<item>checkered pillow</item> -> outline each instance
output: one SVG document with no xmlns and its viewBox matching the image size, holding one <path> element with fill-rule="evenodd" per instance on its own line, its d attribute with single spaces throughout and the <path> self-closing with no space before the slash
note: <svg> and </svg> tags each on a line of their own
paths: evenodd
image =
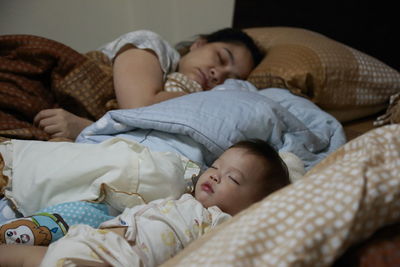
<svg viewBox="0 0 400 267">
<path fill-rule="evenodd" d="M 247 33 L 257 41 L 266 51 L 266 56 L 247 79 L 259 88 L 275 87 L 288 89 L 295 93 L 308 97 L 319 106 L 333 115 L 340 121 L 347 121 L 371 115 L 385 109 L 391 95 L 400 92 L 400 73 L 382 62 L 372 57 L 318 33 L 299 28 L 283 27 L 246 28 Z"/>
</svg>

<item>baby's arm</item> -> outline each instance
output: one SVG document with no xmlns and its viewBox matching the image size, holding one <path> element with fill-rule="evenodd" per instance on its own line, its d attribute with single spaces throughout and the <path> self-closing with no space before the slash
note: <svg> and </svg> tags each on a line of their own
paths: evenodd
<svg viewBox="0 0 400 267">
<path fill-rule="evenodd" d="M 12 245 L 0 245 L 0 266 L 4 267 L 11 266 L 21 266 L 25 267 L 34 266 L 39 266 L 47 250 L 47 247 L 39 246 Z"/>
</svg>

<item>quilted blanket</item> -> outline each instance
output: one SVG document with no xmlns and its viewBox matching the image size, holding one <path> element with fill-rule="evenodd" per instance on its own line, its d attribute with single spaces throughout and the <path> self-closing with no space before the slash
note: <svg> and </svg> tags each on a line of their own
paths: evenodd
<svg viewBox="0 0 400 267">
<path fill-rule="evenodd" d="M 146 107 L 128 110 L 114 110 L 109 112 L 95 123 L 84 130 L 77 138 L 77 142 L 92 143 L 97 143 L 114 136 L 118 136 L 139 142 L 156 151 L 170 151 L 182 154 L 188 158 L 201 164 L 209 165 L 227 148 L 238 141 L 251 138 L 259 138 L 267 141 L 280 151 L 288 151 L 293 153 L 303 160 L 306 169 L 310 168 L 346 142 L 341 124 L 334 118 L 306 99 L 292 94 L 288 91 L 283 89 L 267 89 L 258 91 L 250 83 L 232 79 L 210 91 L 194 93 Z"/>
<path fill-rule="evenodd" d="M 61 107 L 77 115 L 93 120 L 100 118 L 108 110 L 107 104 L 114 96 L 110 63 L 98 52 L 89 53 L 85 55 L 78 52 L 63 44 L 45 38 L 28 35 L 5 35 L 0 37 L 0 136 L 11 138 L 26 139 L 49 140 L 49 135 L 33 124 L 33 118 L 41 109 L 56 108 Z"/>
</svg>

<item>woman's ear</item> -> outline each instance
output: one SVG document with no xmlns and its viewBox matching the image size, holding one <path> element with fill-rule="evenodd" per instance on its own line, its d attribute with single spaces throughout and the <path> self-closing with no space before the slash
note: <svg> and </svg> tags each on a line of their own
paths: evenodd
<svg viewBox="0 0 400 267">
<path fill-rule="evenodd" d="M 202 46 L 207 43 L 207 40 L 203 38 L 197 38 L 190 47 L 190 50 L 193 50 Z"/>
</svg>

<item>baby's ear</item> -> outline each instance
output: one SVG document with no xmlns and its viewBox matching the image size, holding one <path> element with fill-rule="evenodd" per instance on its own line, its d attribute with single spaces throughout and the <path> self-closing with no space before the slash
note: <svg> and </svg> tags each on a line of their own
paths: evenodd
<svg viewBox="0 0 400 267">
<path fill-rule="evenodd" d="M 201 38 L 197 38 L 193 43 L 190 48 L 190 50 L 193 50 L 202 46 L 207 43 L 207 40 L 203 38 L 199 37 Z"/>
</svg>

